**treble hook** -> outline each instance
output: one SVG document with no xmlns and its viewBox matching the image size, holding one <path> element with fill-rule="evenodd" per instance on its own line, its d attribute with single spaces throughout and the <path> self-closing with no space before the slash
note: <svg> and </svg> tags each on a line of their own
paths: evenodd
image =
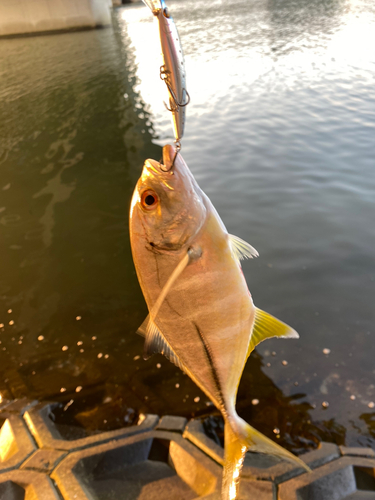
<svg viewBox="0 0 375 500">
<path fill-rule="evenodd" d="M 162 168 L 162 162 L 160 165 L 160 169 L 164 172 L 170 172 L 173 168 L 178 154 L 181 149 L 181 144 L 179 140 L 175 141 L 175 153 L 170 167 L 167 169 Z"/>
<path fill-rule="evenodd" d="M 160 68 L 160 78 L 164 81 L 173 100 L 176 107 L 177 108 L 168 108 L 168 107 L 164 101 L 165 108 L 169 111 L 174 111 L 178 110 L 178 107 L 183 107 L 187 106 L 190 102 L 190 96 L 188 92 L 185 88 L 181 90 L 187 96 L 187 102 L 180 102 L 174 92 L 168 80 L 170 72 L 170 71 L 166 70 L 164 65 L 163 64 Z M 184 98 L 183 101 L 185 100 Z"/>
</svg>

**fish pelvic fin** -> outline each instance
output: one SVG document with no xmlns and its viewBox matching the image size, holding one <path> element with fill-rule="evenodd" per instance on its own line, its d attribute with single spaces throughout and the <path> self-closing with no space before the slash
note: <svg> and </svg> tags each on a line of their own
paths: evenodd
<svg viewBox="0 0 375 500">
<path fill-rule="evenodd" d="M 155 323 L 154 324 L 148 315 L 146 319 L 142 324 L 136 333 L 146 337 L 144 347 L 143 358 L 147 359 L 157 352 L 163 355 L 171 362 L 184 371 L 186 371 L 179 358 Z"/>
<path fill-rule="evenodd" d="M 256 346 L 263 341 L 269 338 L 275 337 L 282 338 L 299 338 L 298 333 L 290 326 L 264 311 L 258 308 L 255 308 L 255 319 L 252 333 L 249 344 L 247 356 L 249 356 Z"/>
<path fill-rule="evenodd" d="M 229 234 L 229 238 L 230 246 L 233 258 L 240 264 L 240 260 L 247 259 L 256 257 L 260 256 L 256 249 L 251 246 L 251 245 L 240 238 L 236 236 Z"/>
<path fill-rule="evenodd" d="M 237 415 L 233 423 L 225 419 L 224 436 L 225 445 L 224 460 L 224 466 L 222 486 L 222 500 L 233 500 L 237 499 L 239 488 L 239 480 L 245 457 L 247 451 L 257 452 L 271 455 L 290 462 L 295 466 L 311 473 L 311 468 L 299 458 L 277 444 L 255 429 Z"/>
</svg>

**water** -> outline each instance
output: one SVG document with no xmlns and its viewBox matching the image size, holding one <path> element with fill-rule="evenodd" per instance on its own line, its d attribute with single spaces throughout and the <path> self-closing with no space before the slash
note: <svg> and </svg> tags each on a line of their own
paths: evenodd
<svg viewBox="0 0 375 500">
<path fill-rule="evenodd" d="M 270 437 L 279 428 L 279 442 L 299 452 L 322 439 L 348 445 L 375 445 L 375 367 L 374 363 L 375 215 L 375 8 L 370 0 L 326 1 L 283 0 L 245 1 L 171 0 L 169 4 L 184 46 L 190 101 L 182 153 L 202 188 L 210 196 L 230 232 L 250 242 L 260 253 L 259 259 L 244 263 L 244 271 L 256 305 L 293 325 L 301 335 L 300 341 L 271 340 L 261 344 L 248 362 L 239 388 L 238 409 L 241 415 Z M 185 375 L 159 355 L 144 362 L 141 357 L 143 340 L 134 333 L 147 313 L 131 261 L 127 219 L 131 194 L 145 158 L 160 158 L 162 145 L 173 140 L 169 115 L 161 104 L 166 92 L 158 78 L 159 61 L 152 16 L 141 2 L 115 10 L 113 29 L 0 41 L 0 243 L 0 383 L 0 392 L 4 398 L 25 396 L 64 403 L 55 417 L 64 424 L 74 418 L 84 427 L 94 419 L 99 430 L 133 423 L 135 411 L 191 416 L 216 414 L 205 397 Z"/>
</svg>

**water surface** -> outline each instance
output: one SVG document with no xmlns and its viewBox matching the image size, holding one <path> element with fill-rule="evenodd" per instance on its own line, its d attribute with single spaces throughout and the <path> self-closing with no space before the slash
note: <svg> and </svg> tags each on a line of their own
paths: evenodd
<svg viewBox="0 0 375 500">
<path fill-rule="evenodd" d="M 251 243 L 260 253 L 259 259 L 244 263 L 244 270 L 255 304 L 294 326 L 300 334 L 300 341 L 266 341 L 248 361 L 239 390 L 238 412 L 270 437 L 279 428 L 281 441 L 296 451 L 320 439 L 351 445 L 375 445 L 375 366 L 374 362 L 375 232 L 375 7 L 371 1 L 270 0 L 248 1 L 171 0 L 169 4 L 183 43 L 190 101 L 182 153 L 201 186 L 212 200 L 230 231 Z M 125 425 L 136 411 L 188 415 L 213 414 L 213 408 L 192 382 L 161 356 L 142 361 L 142 339 L 133 334 L 147 313 L 131 261 L 127 219 L 131 194 L 145 158 L 160 158 L 161 146 L 173 140 L 169 115 L 162 102 L 166 92 L 158 78 L 159 56 L 152 16 L 141 2 L 115 10 L 113 29 L 0 41 L 1 105 L 0 136 L 0 325 L 0 389 L 2 396 L 74 401 L 64 413 L 79 411 L 83 422 L 97 413 L 98 426 Z M 107 422 L 105 406 L 116 407 L 117 423 Z"/>
</svg>

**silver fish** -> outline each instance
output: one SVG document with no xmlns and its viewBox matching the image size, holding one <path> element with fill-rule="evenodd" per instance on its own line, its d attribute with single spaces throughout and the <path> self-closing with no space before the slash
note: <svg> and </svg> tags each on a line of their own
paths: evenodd
<svg viewBox="0 0 375 500">
<path fill-rule="evenodd" d="M 304 462 L 273 442 L 248 424 L 237 415 L 235 407 L 238 386 L 247 358 L 258 343 L 270 337 L 298 338 L 297 332 L 284 323 L 255 307 L 241 269 L 240 259 L 258 256 L 257 250 L 239 238 L 229 234 L 210 200 L 199 187 L 180 154 L 176 157 L 172 146 L 164 146 L 163 151 L 163 165 L 152 159 L 146 161 L 132 198 L 130 214 L 130 235 L 133 258 L 138 278 L 150 313 L 138 331 L 145 336 L 144 358 L 158 352 L 164 354 L 169 360 L 186 372 L 222 413 L 225 421 L 225 449 L 222 494 L 222 500 L 234 500 L 237 495 L 240 470 L 247 450 L 267 453 L 283 458 L 309 471 Z"/>
<path fill-rule="evenodd" d="M 176 26 L 169 12 L 164 0 L 143 0 L 145 4 L 149 7 L 158 21 L 161 47 L 164 65 L 161 68 L 160 76 L 165 82 L 167 86 L 169 95 L 169 109 L 172 113 L 172 121 L 175 138 L 176 141 L 180 141 L 184 133 L 186 111 L 185 106 L 189 103 L 190 99 L 189 95 L 186 89 L 186 75 L 184 58 L 182 48 Z"/>
</svg>

